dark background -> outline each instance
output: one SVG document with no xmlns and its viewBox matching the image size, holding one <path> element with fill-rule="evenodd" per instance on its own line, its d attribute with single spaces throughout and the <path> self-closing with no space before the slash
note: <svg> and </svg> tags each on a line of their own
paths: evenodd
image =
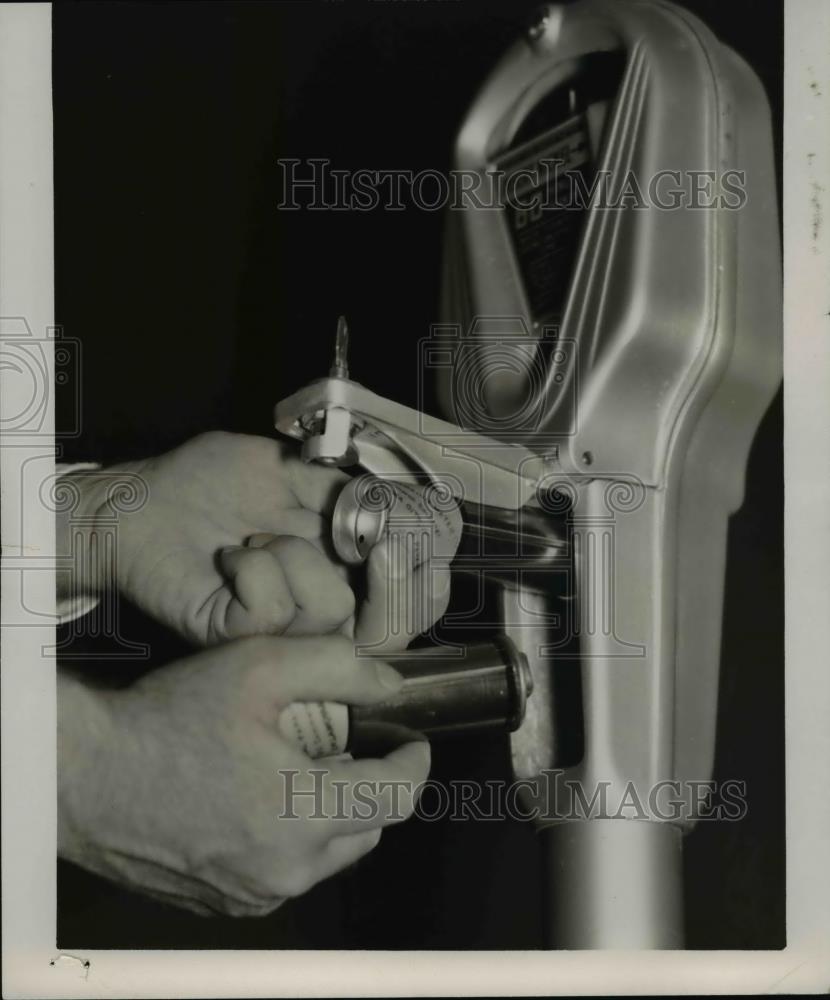
<svg viewBox="0 0 830 1000">
<path fill-rule="evenodd" d="M 443 216 L 422 212 L 279 212 L 279 157 L 328 157 L 338 169 L 448 169 L 452 139 L 477 87 L 537 4 L 528 2 L 310 2 L 291 3 L 67 3 L 54 5 L 54 82 L 57 322 L 83 346 L 80 435 L 63 440 L 63 457 L 108 462 L 161 452 L 211 427 L 269 435 L 273 402 L 326 371 L 338 312 L 350 318 L 352 375 L 384 395 L 416 405 L 417 343 L 436 316 Z M 541 948 L 541 897 L 535 835 L 527 824 L 413 822 L 387 832 L 379 848 L 354 868 L 262 920 L 198 919 L 130 894 L 59 861 L 58 938 L 59 947 Z M 764 948 L 784 946 L 782 421 L 780 397 L 765 419 L 751 456 L 746 503 L 731 525 L 716 777 L 746 779 L 749 812 L 741 823 L 701 825 L 686 841 L 688 945 L 700 948 Z M 753 65 L 768 89 L 781 149 L 783 7 L 778 0 L 688 0 L 687 5 Z M 433 778 L 507 777 L 506 743 L 474 741 L 435 749 Z M 154 665 L 183 652 L 180 645 L 125 607 L 121 626 L 126 637 L 150 642 Z M 59 393 L 58 426 L 74 425 L 74 390 Z"/>
</svg>

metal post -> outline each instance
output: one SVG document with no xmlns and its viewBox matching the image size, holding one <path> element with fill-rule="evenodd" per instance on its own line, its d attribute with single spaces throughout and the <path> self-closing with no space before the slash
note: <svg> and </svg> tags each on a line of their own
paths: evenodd
<svg viewBox="0 0 830 1000">
<path fill-rule="evenodd" d="M 681 830 L 667 823 L 621 819 L 601 819 L 564 822 L 539 831 L 545 869 L 545 896 L 548 908 L 545 934 L 547 946 L 562 949 L 674 949 L 683 947 L 682 864 Z"/>
</svg>

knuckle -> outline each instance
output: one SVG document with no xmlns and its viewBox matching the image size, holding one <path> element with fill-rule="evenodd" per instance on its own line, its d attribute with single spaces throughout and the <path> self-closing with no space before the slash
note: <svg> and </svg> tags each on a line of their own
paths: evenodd
<svg viewBox="0 0 830 1000">
<path fill-rule="evenodd" d="M 193 444 L 198 444 L 211 450 L 220 448 L 232 441 L 237 436 L 230 432 L 219 430 L 214 430 L 201 433 L 193 440 Z"/>
<path fill-rule="evenodd" d="M 235 440 L 236 446 L 239 450 L 240 459 L 257 465 L 262 464 L 265 468 L 273 465 L 275 461 L 279 461 L 280 452 L 277 442 L 257 435 L 235 434 L 228 435 Z"/>
<path fill-rule="evenodd" d="M 279 633 L 287 629 L 296 616 L 296 607 L 291 599 L 282 598 L 274 601 L 269 608 L 267 617 L 269 629 L 274 632 Z"/>
<path fill-rule="evenodd" d="M 258 571 L 271 569 L 274 562 L 273 558 L 266 548 L 256 547 L 251 547 L 244 550 L 245 559 L 244 568 L 250 571 L 255 569 Z"/>
<path fill-rule="evenodd" d="M 269 543 L 268 547 L 273 553 L 277 554 L 288 553 L 288 554 L 295 553 L 302 556 L 307 554 L 307 548 L 310 543 L 300 537 L 288 535 L 275 535 Z"/>
<path fill-rule="evenodd" d="M 248 536 L 245 543 L 248 548 L 253 549 L 266 548 L 272 545 L 275 540 L 278 536 L 271 532 L 257 532 Z"/>
</svg>

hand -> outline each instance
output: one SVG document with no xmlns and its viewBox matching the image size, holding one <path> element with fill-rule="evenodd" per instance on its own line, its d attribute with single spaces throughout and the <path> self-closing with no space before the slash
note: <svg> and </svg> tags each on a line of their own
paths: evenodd
<svg viewBox="0 0 830 1000">
<path fill-rule="evenodd" d="M 128 689 L 98 692 L 63 673 L 59 685 L 59 854 L 123 885 L 198 912 L 248 916 L 264 914 L 362 857 L 377 844 L 383 827 L 408 817 L 415 805 L 411 790 L 426 779 L 429 766 L 428 743 L 408 743 L 379 760 L 331 759 L 313 762 L 281 736 L 277 720 L 282 709 L 292 702 L 329 700 L 361 705 L 381 701 L 398 691 L 401 676 L 383 661 L 355 658 L 351 643 L 343 637 L 303 638 L 258 637 L 240 640 L 196 655 L 149 674 Z M 359 798 L 364 816 L 373 802 L 377 813 L 362 820 L 350 807 L 356 782 L 396 782 L 400 793 L 393 802 L 389 784 L 377 794 L 364 784 Z M 290 789 L 320 792 L 285 798 Z M 314 810 L 333 818 L 313 818 Z"/>
<path fill-rule="evenodd" d="M 319 635 L 341 630 L 363 642 L 382 642 L 390 607 L 418 599 L 418 608 L 407 607 L 407 626 L 390 638 L 389 648 L 403 648 L 413 636 L 429 627 L 445 611 L 449 593 L 449 569 L 444 565 L 407 568 L 405 578 L 390 576 L 389 543 L 377 546 L 370 563 L 368 599 L 355 624 L 355 600 L 345 572 L 329 555 L 327 516 L 346 477 L 343 472 L 303 463 L 289 452 L 289 446 L 264 438 L 213 432 L 200 436 L 162 457 L 107 469 L 107 474 L 73 473 L 66 477 L 77 487 L 88 529 L 85 543 L 92 548 L 106 521 L 112 519 L 112 505 L 107 490 L 120 471 L 140 476 L 146 485 L 147 501 L 138 511 L 117 515 L 117 560 L 94 575 L 73 581 L 75 589 L 98 591 L 110 582 L 145 612 L 199 645 L 255 634 Z M 69 552 L 67 520 L 58 517 L 59 552 Z"/>
</svg>

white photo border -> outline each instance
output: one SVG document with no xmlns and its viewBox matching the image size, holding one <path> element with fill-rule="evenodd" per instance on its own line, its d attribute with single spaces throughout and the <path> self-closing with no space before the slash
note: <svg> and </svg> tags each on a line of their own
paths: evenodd
<svg viewBox="0 0 830 1000">
<path fill-rule="evenodd" d="M 3 995 L 7 997 L 203 997 L 310 996 L 790 993 L 827 992 L 830 984 L 830 511 L 830 221 L 821 223 L 830 205 L 830 5 L 824 0 L 786 0 L 784 174 L 785 322 L 787 948 L 777 952 L 497 952 L 89 951 L 60 956 L 56 948 L 56 714 L 54 660 L 41 652 L 54 642 L 54 626 L 42 624 L 42 610 L 54 607 L 54 579 L 38 554 L 53 551 L 54 527 L 50 515 L 21 495 L 22 466 L 31 458 L 53 462 L 53 400 L 38 435 L 2 441 L 2 622 L 2 664 L 2 805 Z M 25 317 L 36 337 L 53 327 L 52 135 L 51 120 L 51 5 L 31 3 L 0 6 L 0 313 Z M 0 369 L 0 414 L 15 413 L 17 385 Z M 41 617 L 25 618 L 23 578 L 28 602 L 36 594 Z M 44 340 L 50 379 L 54 371 L 49 339 Z M 25 543 L 19 532 L 24 509 L 27 517 Z M 25 569 L 30 558 L 39 559 L 36 573 Z"/>
</svg>

